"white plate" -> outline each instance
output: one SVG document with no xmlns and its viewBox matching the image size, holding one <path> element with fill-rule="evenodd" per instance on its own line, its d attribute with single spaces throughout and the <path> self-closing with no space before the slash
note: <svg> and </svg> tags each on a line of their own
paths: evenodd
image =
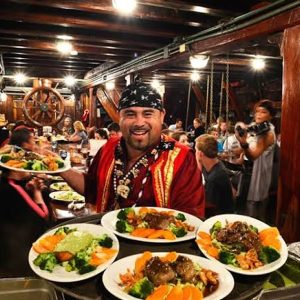
<svg viewBox="0 0 300 300">
<path fill-rule="evenodd" d="M 81 275 L 75 272 L 77 271 L 68 272 L 61 266 L 57 265 L 54 269 L 52 273 L 41 269 L 33 264 L 34 259 L 39 255 L 31 248 L 28 258 L 31 269 L 39 276 L 48 280 L 59 282 L 74 282 L 84 280 L 91 277 L 95 276 L 103 271 L 114 261 L 118 254 L 119 250 L 119 243 L 116 236 L 112 233 L 99 225 L 83 223 L 77 224 L 70 224 L 66 227 L 73 228 L 77 228 L 78 231 L 82 231 L 90 233 L 94 236 L 97 237 L 103 234 L 106 234 L 113 239 L 113 248 L 117 250 L 116 254 L 109 260 L 105 263 L 98 266 L 94 271 Z M 54 234 L 59 227 L 45 233 L 38 240 L 47 236 Z"/>
<path fill-rule="evenodd" d="M 107 213 L 102 217 L 101 222 L 102 226 L 112 231 L 117 235 L 121 237 L 133 240 L 154 243 L 169 243 L 180 242 L 196 238 L 196 233 L 197 229 L 203 222 L 198 218 L 194 216 L 184 212 L 172 209 L 167 208 L 153 207 L 148 207 L 151 209 L 155 209 L 158 211 L 173 211 L 175 216 L 179 213 L 183 213 L 186 218 L 186 223 L 195 227 L 194 231 L 188 231 L 186 235 L 182 237 L 178 238 L 174 240 L 158 239 L 153 239 L 137 237 L 131 235 L 127 233 L 121 233 L 117 231 L 115 225 L 118 220 L 117 216 L 120 210 L 115 210 Z M 134 207 L 135 211 L 138 212 L 141 207 Z"/>
<path fill-rule="evenodd" d="M 64 172 L 70 169 L 71 167 L 70 159 L 68 158 L 67 157 L 64 161 L 64 167 L 62 168 L 58 168 L 58 169 L 54 171 L 46 170 L 39 171 L 22 169 L 23 168 L 17 168 L 11 167 L 6 165 L 0 161 L 0 162 L 0 166 L 10 170 L 24 172 L 30 173 L 49 174 L 54 174 Z M 0 155 L 0 160 L 1 160 L 2 155 Z"/>
<path fill-rule="evenodd" d="M 134 267 L 136 259 L 143 254 L 138 254 L 123 258 L 115 262 L 107 268 L 102 277 L 103 283 L 106 289 L 112 294 L 120 299 L 127 300 L 136 300 L 138 299 L 126 293 L 120 285 L 121 282 L 119 278 L 119 274 L 123 274 L 127 272 L 127 268 L 132 271 Z M 232 290 L 234 286 L 234 280 L 231 274 L 225 268 L 220 265 L 205 258 L 193 255 L 182 253 L 177 254 L 190 258 L 194 263 L 198 263 L 202 267 L 211 270 L 219 274 L 219 285 L 218 289 L 208 296 L 203 299 L 207 300 L 216 300 L 221 299 L 228 295 Z M 152 253 L 153 256 L 165 256 L 168 252 L 159 252 L 157 253 Z"/>
<path fill-rule="evenodd" d="M 50 185 L 50 189 L 58 191 L 73 191 L 73 189 L 65 182 L 55 182 L 57 183 L 53 183 Z"/>
<path fill-rule="evenodd" d="M 205 256 L 214 261 L 222 265 L 229 270 L 236 273 L 247 275 L 258 275 L 267 274 L 272 272 L 278 269 L 286 262 L 288 255 L 287 245 L 284 241 L 280 235 L 279 240 L 281 244 L 280 257 L 279 259 L 273 262 L 258 268 L 250 270 L 244 270 L 240 268 L 229 265 L 224 264 L 219 261 L 211 256 L 198 244 L 199 248 Z M 264 229 L 271 227 L 261 221 L 248 216 L 231 214 L 222 214 L 224 215 L 219 215 L 212 217 L 208 219 L 204 222 L 202 224 L 198 229 L 197 236 L 199 231 L 203 231 L 209 234 L 209 229 L 213 226 L 215 222 L 220 221 L 224 227 L 227 221 L 230 222 L 240 221 L 245 222 L 249 225 L 253 225 L 260 231 Z"/>
<path fill-rule="evenodd" d="M 79 202 L 83 202 L 85 201 L 85 197 L 81 195 L 74 191 L 57 191 L 55 192 L 51 192 L 49 195 L 50 198 L 56 201 L 69 202 L 77 201 Z M 69 193 L 72 194 L 76 195 L 81 198 L 79 199 L 63 199 L 62 196 Z"/>
</svg>

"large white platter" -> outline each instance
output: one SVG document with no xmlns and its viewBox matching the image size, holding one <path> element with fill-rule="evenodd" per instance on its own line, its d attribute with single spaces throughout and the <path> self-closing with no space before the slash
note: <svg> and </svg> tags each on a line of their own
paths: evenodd
<svg viewBox="0 0 300 300">
<path fill-rule="evenodd" d="M 198 244 L 199 248 L 205 256 L 214 261 L 222 265 L 229 270 L 236 273 L 247 275 L 258 275 L 267 274 L 272 272 L 278 269 L 286 262 L 288 255 L 288 251 L 287 246 L 285 242 L 280 235 L 279 240 L 281 244 L 280 257 L 279 259 L 273 262 L 258 268 L 250 270 L 244 270 L 240 268 L 229 265 L 224 264 L 219 261 L 208 254 L 207 254 L 206 250 L 202 248 L 202 246 Z M 222 214 L 224 215 L 219 215 L 211 217 L 202 223 L 199 228 L 197 234 L 198 236 L 199 231 L 203 231 L 209 234 L 209 229 L 213 226 L 215 222 L 220 221 L 224 227 L 227 220 L 229 223 L 237 221 L 245 222 L 249 225 L 255 226 L 260 231 L 264 229 L 271 227 L 265 223 L 261 221 L 248 216 L 232 214 Z"/>
<path fill-rule="evenodd" d="M 174 240 L 158 239 L 153 239 L 137 237 L 131 235 L 127 233 L 121 233 L 117 231 L 115 225 L 118 220 L 117 216 L 120 210 L 115 210 L 107 213 L 102 217 L 101 222 L 102 226 L 112 231 L 117 235 L 121 237 L 133 240 L 151 243 L 173 243 L 180 242 L 196 238 L 196 233 L 197 229 L 203 222 L 198 218 L 194 216 L 184 212 L 172 209 L 167 208 L 153 207 L 148 208 L 153 208 L 159 211 L 173 211 L 175 216 L 179 213 L 183 213 L 186 218 L 186 223 L 195 227 L 194 231 L 188 231 L 186 235 L 182 237 L 178 238 Z M 134 207 L 135 211 L 138 212 L 141 207 Z"/>
<path fill-rule="evenodd" d="M 119 278 L 119 274 L 123 274 L 127 272 L 128 268 L 131 272 L 134 268 L 136 259 L 143 254 L 138 254 L 123 258 L 115 262 L 107 268 L 103 275 L 103 283 L 106 289 L 112 294 L 120 299 L 125 300 L 136 300 L 138 299 L 126 293 L 120 285 L 121 282 Z M 190 258 L 194 263 L 198 263 L 202 268 L 209 269 L 219 274 L 219 286 L 213 293 L 203 299 L 207 300 L 215 300 L 222 299 L 228 295 L 232 290 L 234 286 L 234 280 L 231 274 L 221 265 L 207 259 L 198 256 L 181 253 L 177 254 Z M 155 256 L 165 256 L 168 252 L 158 252 L 156 253 L 151 253 Z"/>
<path fill-rule="evenodd" d="M 76 230 L 90 233 L 94 236 L 97 237 L 103 234 L 106 234 L 113 239 L 113 244 L 112 248 L 117 250 L 114 256 L 105 263 L 98 266 L 94 271 L 84 274 L 80 275 L 74 271 L 68 272 L 61 266 L 57 265 L 54 269 L 52 273 L 41 269 L 37 266 L 34 265 L 33 260 L 39 255 L 31 248 L 28 256 L 28 260 L 31 268 L 36 274 L 45 279 L 57 282 L 74 282 L 84 280 L 91 277 L 95 276 L 103 271 L 114 261 L 118 254 L 119 250 L 119 243 L 117 237 L 113 233 L 99 225 L 82 223 L 76 224 L 70 224 L 66 227 L 73 228 L 78 228 Z M 59 227 L 44 233 L 38 240 L 47 236 L 54 234 Z"/>
<path fill-rule="evenodd" d="M 37 171 L 33 170 L 29 170 L 21 168 L 17 168 L 8 166 L 5 164 L 1 162 L 1 159 L 2 155 L 0 155 L 0 166 L 13 171 L 25 172 L 29 173 L 44 174 L 54 174 L 64 172 L 70 169 L 71 167 L 70 159 L 68 158 L 67 157 L 64 161 L 64 167 L 62 168 L 58 168 L 58 169 L 54 171 L 46 170 Z"/>
</svg>

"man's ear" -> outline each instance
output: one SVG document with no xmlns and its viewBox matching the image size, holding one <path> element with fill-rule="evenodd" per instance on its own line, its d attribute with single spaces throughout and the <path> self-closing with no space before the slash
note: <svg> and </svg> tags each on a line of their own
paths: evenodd
<svg viewBox="0 0 300 300">
<path fill-rule="evenodd" d="M 166 113 L 165 109 L 164 108 L 161 112 L 161 124 L 163 124 L 165 115 Z"/>
</svg>

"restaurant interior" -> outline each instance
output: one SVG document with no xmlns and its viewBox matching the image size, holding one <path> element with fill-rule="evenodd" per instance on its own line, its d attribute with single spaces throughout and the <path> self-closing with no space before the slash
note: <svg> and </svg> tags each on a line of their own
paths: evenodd
<svg viewBox="0 0 300 300">
<path fill-rule="evenodd" d="M 196 118 L 201 118 L 206 131 L 220 116 L 228 123 L 244 122 L 249 125 L 254 118 L 253 109 L 259 100 L 268 99 L 273 102 L 275 113 L 272 122 L 279 146 L 275 184 L 269 194 L 271 201 L 268 208 L 269 225 L 278 227 L 283 243 L 299 248 L 294 252 L 288 247 L 275 268 L 259 273 L 249 274 L 233 270 L 234 287 L 226 273 L 217 290 L 203 296 L 208 299 L 296 299 L 294 295 L 300 295 L 300 228 L 298 224 L 300 216 L 300 125 L 300 43 L 300 0 L 246 0 L 242 1 L 190 0 L 144 0 L 138 1 L 112 0 L 1 0 L 0 13 L 0 130 L 13 128 L 16 123 L 23 121 L 32 128 L 39 144 L 48 143 L 49 149 L 62 155 L 67 153 L 73 167 L 79 171 L 87 172 L 91 158 L 84 144 L 70 143 L 58 134 L 66 117 L 83 122 L 89 134 L 99 128 L 107 128 L 110 123 L 119 121 L 118 105 L 121 94 L 125 87 L 135 81 L 141 81 L 152 86 L 161 95 L 166 113 L 164 121 L 168 126 L 181 119 L 186 132 Z M 113 247 L 117 252 L 107 259 L 105 267 L 96 267 L 95 275 L 80 278 L 69 276 L 61 279 L 60 275 L 40 270 L 30 262 L 31 271 L 17 278 L 0 274 L 0 299 L 16 299 L 20 295 L 35 299 L 28 289 L 35 290 L 40 293 L 37 299 L 139 299 L 118 290 L 120 285 L 111 283 L 119 270 L 126 271 L 121 262 L 113 268 L 107 268 L 113 261 L 146 251 L 186 253 L 201 256 L 198 246 L 206 239 L 202 237 L 191 245 L 187 238 L 171 244 L 161 240 L 153 243 L 141 242 L 117 234 L 113 239 Z M 50 223 L 51 235 L 62 225 L 71 227 L 78 223 L 94 226 L 102 225 L 105 229 L 101 234 L 107 234 L 111 220 L 103 221 L 103 214 L 96 213 L 93 206 L 84 203 L 84 197 L 78 194 L 75 199 L 57 201 L 48 194 L 60 191 L 52 186 L 61 182 L 57 172 L 51 172 L 44 178 L 48 186 L 47 205 L 50 211 Z M 236 167 L 224 156 L 220 156 L 233 175 L 244 170 Z M 165 293 L 161 298 L 143 298 L 168 300 L 185 298 L 172 298 Z M 31 248 L 29 255 L 29 261 L 37 256 Z M 292 270 L 296 272 L 292 279 L 286 275 Z"/>
</svg>

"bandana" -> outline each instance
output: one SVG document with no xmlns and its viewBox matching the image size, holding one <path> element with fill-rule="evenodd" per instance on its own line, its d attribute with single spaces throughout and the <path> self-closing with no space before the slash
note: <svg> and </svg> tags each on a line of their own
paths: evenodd
<svg viewBox="0 0 300 300">
<path fill-rule="evenodd" d="M 160 110 L 163 110 L 163 105 L 161 97 L 157 91 L 152 87 L 141 82 L 135 82 L 127 87 L 122 93 L 119 103 L 118 109 L 119 111 L 126 108 L 133 107 L 148 107 Z"/>
</svg>

